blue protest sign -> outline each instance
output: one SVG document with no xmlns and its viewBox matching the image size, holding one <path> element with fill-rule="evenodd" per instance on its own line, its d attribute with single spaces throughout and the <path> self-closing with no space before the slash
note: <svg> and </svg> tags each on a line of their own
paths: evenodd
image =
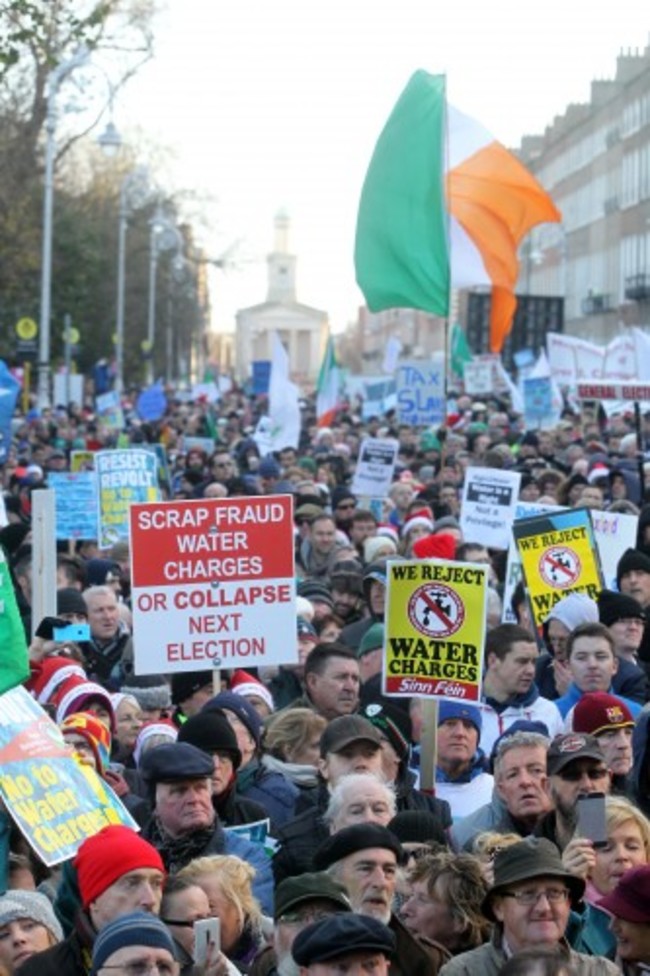
<svg viewBox="0 0 650 976">
<path fill-rule="evenodd" d="M 419 360 L 399 363 L 396 372 L 397 396 L 397 406 L 400 423 L 416 426 L 420 425 L 435 426 L 445 422 L 445 374 L 443 357 L 438 356 L 429 360 Z"/>
<path fill-rule="evenodd" d="M 155 421 L 160 419 L 164 414 L 167 408 L 167 400 L 163 388 L 162 383 L 158 382 L 142 391 L 137 400 L 136 406 L 136 410 L 140 418 L 145 421 Z"/>
<path fill-rule="evenodd" d="M 52 472 L 48 474 L 48 487 L 54 490 L 55 496 L 56 536 L 57 540 L 74 539 L 97 539 L 98 527 L 97 515 L 96 476 L 95 471 L 80 471 L 76 472 Z"/>
<path fill-rule="evenodd" d="M 13 819 L 40 859 L 49 867 L 73 857 L 84 840 L 112 824 L 121 824 L 138 830 L 136 823 L 109 786 L 100 778 L 92 767 L 80 764 L 70 753 L 56 724 L 21 685 L 0 696 L 0 795 Z"/>
<path fill-rule="evenodd" d="M 11 423 L 20 389 L 20 384 L 12 374 L 4 361 L 0 359 L 0 464 L 5 463 L 11 441 Z"/>
<path fill-rule="evenodd" d="M 271 360 L 258 360 L 252 362 L 252 393 L 255 395 L 264 395 L 268 394 L 270 384 Z"/>
<path fill-rule="evenodd" d="M 553 415 L 551 377 L 545 377 L 529 378 L 524 379 L 523 384 L 524 406 L 524 414 L 526 426 L 531 427 L 540 426 Z"/>
<path fill-rule="evenodd" d="M 95 456 L 95 469 L 97 477 L 97 505 L 99 526 L 98 539 L 100 549 L 109 548 L 118 541 L 129 539 L 129 510 L 132 503 L 154 502 L 160 499 L 157 472 L 157 459 L 154 453 L 140 449 L 99 451 Z"/>
</svg>

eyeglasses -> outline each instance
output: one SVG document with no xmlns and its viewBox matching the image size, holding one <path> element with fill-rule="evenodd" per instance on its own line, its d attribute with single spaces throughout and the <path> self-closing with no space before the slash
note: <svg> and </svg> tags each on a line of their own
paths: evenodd
<svg viewBox="0 0 650 976">
<path fill-rule="evenodd" d="M 310 911 L 306 911 L 289 913 L 284 914 L 279 917 L 278 921 L 285 924 L 305 924 L 320 921 L 333 915 L 339 913 L 323 911 Z"/>
<path fill-rule="evenodd" d="M 193 928 L 196 920 L 189 921 L 187 920 L 179 920 L 167 918 L 161 918 L 160 920 L 167 925 L 171 925 L 188 928 Z"/>
<path fill-rule="evenodd" d="M 353 509 L 357 506 L 355 502 L 351 502 L 349 503 L 341 503 L 335 506 L 337 510 L 349 509 Z"/>
<path fill-rule="evenodd" d="M 536 905 L 543 896 L 550 904 L 559 904 L 567 900 L 569 893 L 568 889 L 564 888 L 549 888 L 547 889 L 526 889 L 515 892 L 503 892 L 501 896 L 512 898 L 516 900 L 518 904 L 529 907 Z"/>
<path fill-rule="evenodd" d="M 159 961 L 150 961 L 146 959 L 141 959 L 117 965 L 102 966 L 100 970 L 119 970 L 129 976 L 147 976 L 154 971 L 158 972 L 161 976 L 175 976 L 176 971 L 176 967 L 173 962 Z"/>
<path fill-rule="evenodd" d="M 559 771 L 558 775 L 564 780 L 568 782 L 579 782 L 585 774 L 592 781 L 597 781 L 604 778 L 608 775 L 608 770 L 604 767 L 595 767 L 586 769 L 569 766 Z"/>
</svg>

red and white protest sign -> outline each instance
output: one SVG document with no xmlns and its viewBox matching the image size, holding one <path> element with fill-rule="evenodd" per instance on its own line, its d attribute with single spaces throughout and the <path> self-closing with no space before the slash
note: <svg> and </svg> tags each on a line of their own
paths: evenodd
<svg viewBox="0 0 650 976">
<path fill-rule="evenodd" d="M 295 592 L 292 499 L 288 496 L 255 497 L 133 504 L 130 509 L 133 625 L 136 674 L 168 673 L 225 667 L 231 668 L 298 663 L 295 635 Z"/>
</svg>

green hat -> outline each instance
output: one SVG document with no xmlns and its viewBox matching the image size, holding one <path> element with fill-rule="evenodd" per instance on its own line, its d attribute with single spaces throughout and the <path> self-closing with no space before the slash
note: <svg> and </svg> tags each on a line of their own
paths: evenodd
<svg viewBox="0 0 650 976">
<path fill-rule="evenodd" d="M 439 440 L 433 431 L 424 431 L 420 436 L 420 449 L 423 451 L 428 451 L 432 450 L 441 451 L 441 445 Z"/>
<path fill-rule="evenodd" d="M 360 643 L 356 653 L 357 658 L 360 659 L 368 653 L 379 648 L 383 647 L 384 641 L 384 625 L 378 622 L 371 625 L 364 635 Z"/>
<path fill-rule="evenodd" d="M 581 899 L 585 888 L 585 880 L 567 871 L 562 861 L 558 847 L 552 842 L 544 838 L 528 837 L 522 841 L 509 846 L 498 852 L 494 860 L 494 883 L 486 895 L 482 905 L 482 912 L 490 921 L 496 921 L 492 908 L 492 898 L 514 885 L 544 877 L 551 877 L 561 879 L 569 890 L 572 904 L 575 906 Z"/>
<path fill-rule="evenodd" d="M 325 899 L 332 902 L 337 911 L 351 911 L 351 906 L 345 888 L 325 872 L 309 872 L 284 879 L 277 887 L 275 894 L 275 905 L 274 916 L 276 921 L 298 905 L 311 901 Z"/>
<path fill-rule="evenodd" d="M 298 459 L 296 463 L 298 467 L 311 473 L 316 473 L 317 467 L 316 463 L 314 459 L 306 456 L 303 456 Z"/>
</svg>

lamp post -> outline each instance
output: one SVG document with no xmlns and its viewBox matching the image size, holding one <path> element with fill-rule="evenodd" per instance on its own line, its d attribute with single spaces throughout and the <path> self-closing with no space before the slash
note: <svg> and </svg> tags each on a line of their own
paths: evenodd
<svg viewBox="0 0 650 976">
<path fill-rule="evenodd" d="M 119 206 L 118 241 L 117 295 L 116 308 L 116 391 L 121 395 L 124 388 L 124 336 L 126 236 L 129 215 L 132 209 L 143 203 L 147 193 L 147 170 L 143 167 L 139 167 L 124 176 L 120 187 Z"/>
<path fill-rule="evenodd" d="M 73 56 L 59 65 L 49 74 L 47 85 L 46 146 L 44 184 L 42 259 L 41 264 L 41 298 L 39 336 L 38 389 L 37 394 L 39 408 L 43 408 L 49 405 L 51 299 L 53 206 L 56 116 L 56 99 L 60 86 L 70 73 L 87 61 L 90 51 L 82 45 Z"/>
<path fill-rule="evenodd" d="M 147 347 L 149 355 L 147 367 L 147 382 L 150 386 L 154 380 L 154 365 L 153 361 L 156 326 L 156 280 L 158 259 L 161 252 L 176 248 L 176 261 L 182 258 L 183 240 L 181 233 L 168 216 L 158 207 L 151 223 L 150 246 L 149 291 L 147 341 Z"/>
</svg>

